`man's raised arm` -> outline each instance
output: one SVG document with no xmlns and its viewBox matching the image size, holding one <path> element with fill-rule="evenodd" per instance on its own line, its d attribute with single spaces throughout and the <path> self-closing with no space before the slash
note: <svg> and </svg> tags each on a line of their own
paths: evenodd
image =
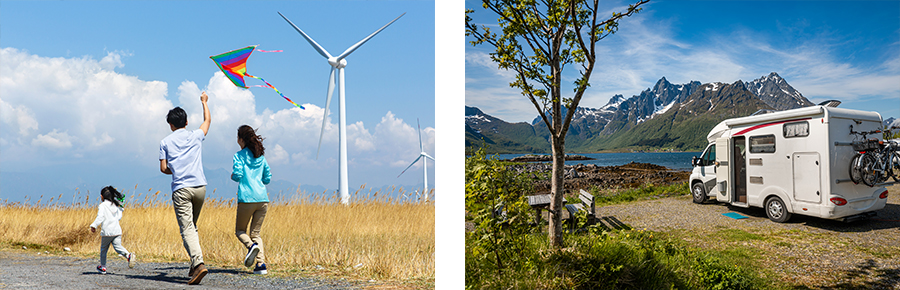
<svg viewBox="0 0 900 290">
<path fill-rule="evenodd" d="M 204 90 L 201 95 L 200 98 L 202 105 L 203 109 L 204 121 L 200 126 L 200 128 L 204 133 L 205 136 L 208 132 L 211 121 L 211 117 L 207 103 L 208 99 L 207 95 Z"/>
</svg>

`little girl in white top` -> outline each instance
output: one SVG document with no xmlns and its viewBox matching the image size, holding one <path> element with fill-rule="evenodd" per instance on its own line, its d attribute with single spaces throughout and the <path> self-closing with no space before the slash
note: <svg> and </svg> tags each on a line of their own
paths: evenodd
<svg viewBox="0 0 900 290">
<path fill-rule="evenodd" d="M 97 217 L 90 226 L 92 232 L 96 232 L 97 226 L 100 226 L 101 243 L 100 258 L 100 264 L 96 270 L 102 274 L 106 274 L 107 270 L 106 267 L 107 253 L 111 243 L 114 250 L 119 254 L 128 260 L 128 264 L 130 268 L 134 268 L 135 259 L 135 255 L 127 251 L 122 245 L 121 240 L 122 230 L 118 222 L 122 218 L 123 212 L 123 208 L 120 200 L 124 199 L 121 193 L 111 186 L 107 186 L 101 190 L 101 196 L 103 201 L 98 207 Z"/>
</svg>

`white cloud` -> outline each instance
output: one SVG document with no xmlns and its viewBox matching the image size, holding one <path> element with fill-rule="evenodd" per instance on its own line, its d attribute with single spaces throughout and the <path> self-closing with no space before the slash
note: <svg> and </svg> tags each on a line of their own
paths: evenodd
<svg viewBox="0 0 900 290">
<path fill-rule="evenodd" d="M 27 107 L 20 105 L 14 108 L 0 97 L 0 120 L 8 126 L 14 128 L 18 128 L 18 133 L 23 136 L 27 136 L 32 131 L 38 129 L 38 124 L 34 116 Z"/>
<path fill-rule="evenodd" d="M 120 52 L 108 52 L 107 56 L 106 56 L 99 61 L 100 67 L 105 70 L 110 71 L 114 70 L 116 68 L 120 68 L 125 66 L 121 59 L 124 53 Z"/>
<path fill-rule="evenodd" d="M 283 164 L 289 162 L 289 156 L 287 152 L 279 144 L 275 144 L 275 146 L 266 150 L 266 160 L 271 164 Z"/>
<path fill-rule="evenodd" d="M 26 51 L 10 48 L 1 48 L 0 56 L 0 93 L 3 97 L 0 107 L 3 112 L 2 132 L 19 132 L 18 136 L 4 135 L 4 150 L 14 146 L 16 154 L 4 154 L 4 162 L 22 162 L 27 166 L 33 161 L 46 160 L 41 148 L 48 148 L 72 150 L 88 156 L 105 156 L 116 158 L 124 156 L 151 155 L 156 153 L 159 140 L 157 136 L 163 136 L 168 130 L 164 120 L 166 111 L 173 106 L 166 98 L 166 84 L 158 81 L 144 81 L 132 76 L 116 73 L 110 69 L 123 66 L 120 52 L 110 52 L 100 62 L 89 57 L 73 58 L 49 58 L 30 54 Z M 105 145 L 115 144 L 116 150 L 107 151 Z M 30 144 L 39 145 L 29 149 Z"/>
<path fill-rule="evenodd" d="M 92 140 L 90 147 L 101 147 L 108 144 L 111 144 L 115 139 L 111 137 L 108 133 L 104 132 L 100 137 L 99 139 L 95 137 Z"/>
<path fill-rule="evenodd" d="M 739 26 L 724 34 L 696 30 L 693 37 L 705 40 L 688 42 L 678 38 L 678 30 L 689 29 L 676 27 L 678 19 L 662 19 L 650 10 L 628 18 L 620 23 L 618 32 L 601 41 L 597 46 L 598 60 L 591 79 L 591 85 L 579 105 L 589 107 L 602 107 L 615 93 L 629 97 L 651 87 L 664 75 L 672 83 L 680 84 L 692 81 L 729 83 L 740 79 L 749 81 L 776 71 L 806 97 L 812 99 L 838 99 L 850 102 L 869 96 L 879 96 L 887 101 L 900 93 L 900 88 L 896 85 L 900 77 L 900 56 L 891 52 L 881 60 L 869 63 L 859 62 L 840 54 L 839 44 L 853 40 L 854 35 L 830 35 L 825 33 L 807 37 L 783 37 L 780 33 L 790 32 L 755 31 Z M 515 89 L 507 87 L 511 77 L 505 76 L 487 56 L 488 44 L 475 48 L 466 46 L 466 105 L 478 107 L 489 114 L 511 122 L 530 121 L 538 113 L 531 103 Z M 571 97 L 571 82 L 576 67 L 568 66 L 564 75 L 563 96 Z M 894 43 L 888 51 L 896 52 L 900 43 Z"/>
<path fill-rule="evenodd" d="M 64 149 L 72 147 L 71 137 L 65 132 L 59 132 L 55 129 L 52 131 L 45 135 L 37 135 L 33 141 L 32 139 L 31 145 L 49 148 L 50 149 Z"/>
<path fill-rule="evenodd" d="M 2 113 L 0 147 L 5 168 L 71 163 L 78 158 L 89 158 L 96 163 L 100 157 L 122 165 L 122 171 L 130 166 L 154 167 L 157 159 L 159 141 L 171 132 L 165 120 L 166 113 L 176 105 L 166 97 L 167 83 L 147 80 L 118 73 L 113 70 L 124 66 L 121 53 L 112 52 L 99 61 L 89 57 L 71 58 L 50 58 L 37 56 L 14 48 L 3 48 L 0 52 L 0 109 Z M 335 111 L 326 120 L 321 151 L 317 159 L 316 154 L 325 109 L 313 104 L 303 104 L 306 110 L 286 105 L 284 109 L 256 111 L 255 91 L 236 87 L 221 72 L 215 71 L 204 85 L 187 80 L 179 84 L 175 98 L 188 115 L 188 129 L 196 129 L 203 121 L 200 93 L 205 90 L 209 96 L 208 104 L 211 112 L 211 126 L 203 145 L 204 167 L 231 169 L 232 155 L 240 149 L 236 141 L 237 127 L 246 124 L 254 127 L 265 140 L 267 157 L 278 179 L 333 187 L 337 178 L 338 131 Z M 412 161 L 418 152 L 418 139 L 415 129 L 389 111 L 371 131 L 361 120 L 348 124 L 348 153 L 351 166 L 351 184 L 366 183 L 376 185 L 396 183 L 400 168 L 393 172 L 396 164 Z M 434 128 L 422 128 L 424 145 L 432 155 L 434 145 Z M 275 93 L 260 88 L 260 93 Z"/>
</svg>

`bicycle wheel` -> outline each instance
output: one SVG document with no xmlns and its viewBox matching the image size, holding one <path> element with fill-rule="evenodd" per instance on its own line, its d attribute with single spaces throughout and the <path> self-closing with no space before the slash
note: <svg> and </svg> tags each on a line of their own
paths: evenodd
<svg viewBox="0 0 900 290">
<path fill-rule="evenodd" d="M 861 154 L 855 154 L 855 156 L 851 159 L 849 169 L 849 174 L 851 181 L 855 184 L 859 184 L 862 180 L 862 173 L 861 166 L 859 161 Z"/>
<path fill-rule="evenodd" d="M 894 181 L 896 182 L 900 182 L 900 153 L 894 152 L 892 152 L 891 155 L 889 166 L 888 166 L 891 174 L 890 174 Z"/>
<path fill-rule="evenodd" d="M 861 166 L 861 175 L 863 183 L 871 187 L 878 183 L 881 178 L 882 172 L 876 172 L 877 164 L 877 160 L 873 154 L 867 153 L 862 155 L 860 162 Z"/>
</svg>

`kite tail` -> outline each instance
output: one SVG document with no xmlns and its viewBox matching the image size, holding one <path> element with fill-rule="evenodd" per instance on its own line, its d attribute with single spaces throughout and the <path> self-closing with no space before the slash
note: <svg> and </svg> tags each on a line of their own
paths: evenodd
<svg viewBox="0 0 900 290">
<path fill-rule="evenodd" d="M 290 99 L 282 94 L 279 90 L 269 83 L 262 78 L 244 73 L 245 76 L 253 78 L 258 79 L 266 83 L 267 87 L 271 88 L 274 90 L 285 99 L 297 107 L 304 110 L 306 109 L 302 106 L 294 102 Z"/>
</svg>

